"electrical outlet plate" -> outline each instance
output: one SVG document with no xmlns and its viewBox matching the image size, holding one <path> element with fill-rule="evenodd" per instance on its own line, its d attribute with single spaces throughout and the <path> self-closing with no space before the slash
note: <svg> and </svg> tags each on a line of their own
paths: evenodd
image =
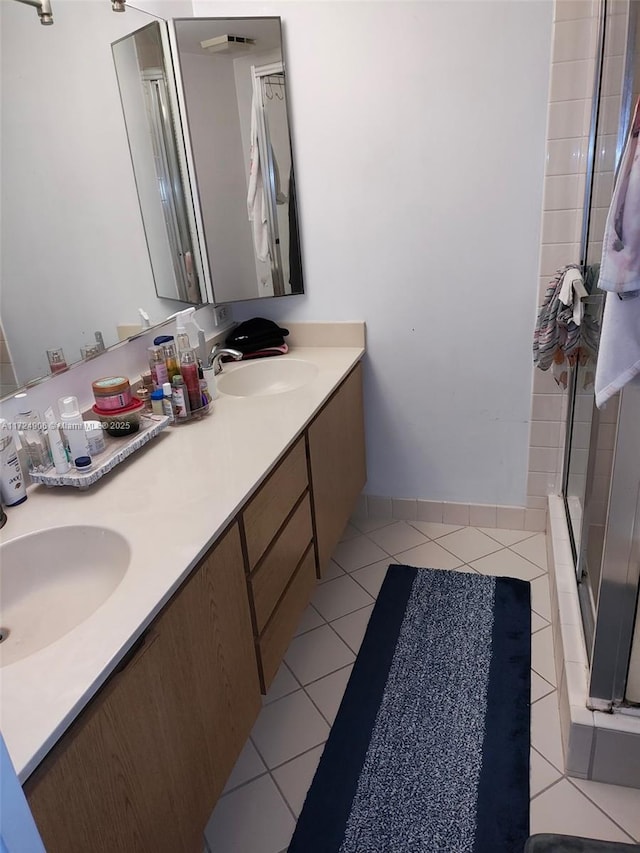
<svg viewBox="0 0 640 853">
<path fill-rule="evenodd" d="M 215 327 L 227 325 L 232 320 L 231 309 L 229 305 L 218 305 L 214 307 Z"/>
</svg>

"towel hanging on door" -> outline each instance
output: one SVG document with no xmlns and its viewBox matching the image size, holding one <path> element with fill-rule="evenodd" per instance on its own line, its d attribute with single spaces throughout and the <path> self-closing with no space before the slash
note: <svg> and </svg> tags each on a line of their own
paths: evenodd
<svg viewBox="0 0 640 853">
<path fill-rule="evenodd" d="M 640 103 L 640 99 L 636 105 L 631 127 L 616 180 L 605 229 L 599 287 L 607 292 L 603 318 L 595 381 L 596 405 L 600 408 L 640 372 Z"/>
<path fill-rule="evenodd" d="M 260 154 L 258 138 L 258 106 L 254 95 L 251 108 L 250 151 L 249 182 L 247 200 L 248 216 L 251 223 L 254 246 L 258 260 L 265 261 L 269 259 L 269 249 L 267 207 L 264 185 L 262 164 Z"/>
</svg>

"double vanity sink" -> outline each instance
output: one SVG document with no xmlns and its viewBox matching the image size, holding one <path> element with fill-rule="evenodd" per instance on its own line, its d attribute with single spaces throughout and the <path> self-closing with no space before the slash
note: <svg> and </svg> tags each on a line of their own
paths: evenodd
<svg viewBox="0 0 640 853">
<path fill-rule="evenodd" d="M 24 782 L 136 644 L 194 570 L 235 520 L 294 445 L 304 444 L 305 430 L 363 357 L 364 325 L 352 324 L 359 329 L 352 346 L 294 347 L 289 355 L 247 363 L 226 365 L 218 380 L 219 396 L 208 418 L 166 431 L 85 493 L 66 488 L 33 487 L 25 504 L 9 510 L 0 548 L 0 630 L 5 631 L 0 647 L 0 688 L 3 697 L 0 726 L 20 780 Z"/>
</svg>

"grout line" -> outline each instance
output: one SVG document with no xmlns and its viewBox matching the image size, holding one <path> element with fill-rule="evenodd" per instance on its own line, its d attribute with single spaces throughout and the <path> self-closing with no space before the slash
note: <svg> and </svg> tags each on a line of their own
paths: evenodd
<svg viewBox="0 0 640 853">
<path fill-rule="evenodd" d="M 598 802 L 590 797 L 575 784 L 572 777 L 566 775 L 565 777 L 570 784 L 603 814 L 619 829 L 629 838 L 631 842 L 637 842 L 638 840 L 631 835 L 628 830 L 622 826 L 607 812 L 604 809 Z M 583 781 L 594 781 L 592 780 L 580 780 Z"/>
<path fill-rule="evenodd" d="M 294 820 L 294 832 L 295 830 L 295 824 L 297 824 L 298 817 L 296 815 L 273 774 L 270 770 L 269 775 L 273 784 L 280 795 L 282 799 L 292 816 Z"/>
</svg>

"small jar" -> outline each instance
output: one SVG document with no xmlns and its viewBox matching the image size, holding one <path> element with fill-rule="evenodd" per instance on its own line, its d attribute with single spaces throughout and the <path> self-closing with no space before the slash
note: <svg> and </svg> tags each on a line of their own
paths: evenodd
<svg viewBox="0 0 640 853">
<path fill-rule="evenodd" d="M 106 377 L 96 380 L 92 384 L 92 388 L 97 407 L 102 411 L 112 411 L 124 408 L 130 405 L 132 401 L 130 385 L 129 380 L 125 377 L 118 376 L 114 377 Z"/>
<path fill-rule="evenodd" d="M 89 448 L 90 455 L 93 456 L 97 455 L 105 450 L 106 446 L 103 427 L 100 421 L 96 420 L 89 420 L 85 422 L 85 431 Z"/>
<path fill-rule="evenodd" d="M 135 392 L 135 397 L 141 401 L 143 405 L 142 413 L 147 414 L 152 412 L 151 396 L 152 392 L 150 389 L 144 386 L 140 386 Z"/>
<path fill-rule="evenodd" d="M 54 374 L 67 369 L 67 363 L 62 348 L 56 348 L 47 350 L 47 356 L 51 373 Z"/>
<path fill-rule="evenodd" d="M 90 471 L 92 467 L 92 460 L 90 456 L 83 456 L 75 459 L 74 464 L 78 472 L 82 473 Z"/>
</svg>

